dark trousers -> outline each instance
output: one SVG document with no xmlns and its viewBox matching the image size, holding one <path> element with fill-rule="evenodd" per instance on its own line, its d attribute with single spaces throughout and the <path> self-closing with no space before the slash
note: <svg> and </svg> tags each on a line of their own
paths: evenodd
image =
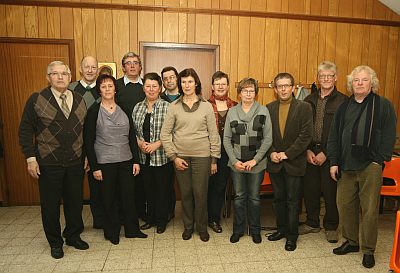
<svg viewBox="0 0 400 273">
<path fill-rule="evenodd" d="M 61 235 L 60 216 L 60 208 L 61 200 L 63 200 L 64 213 L 65 219 L 65 227 L 63 232 L 63 236 L 68 239 L 73 240 L 79 238 L 84 228 L 82 218 L 83 181 L 84 171 L 82 163 L 70 167 L 54 166 L 40 166 L 41 174 L 39 177 L 39 186 L 41 206 L 42 221 L 46 237 L 51 247 L 62 247 L 64 241 Z"/>
<path fill-rule="evenodd" d="M 270 177 L 273 189 L 274 194 L 273 207 L 276 215 L 277 223 L 277 230 L 282 233 L 285 234 L 287 239 L 296 241 L 298 237 L 298 224 L 299 204 L 300 194 L 302 186 L 302 182 L 301 177 L 297 176 L 293 176 L 286 173 L 283 168 L 279 173 L 270 173 Z"/>
<path fill-rule="evenodd" d="M 103 226 L 105 236 L 109 239 L 115 239 L 119 237 L 121 226 L 119 214 L 119 205 L 124 221 L 125 236 L 131 236 L 137 234 L 139 230 L 139 224 L 135 206 L 135 179 L 132 172 L 133 170 L 133 163 L 131 160 L 122 162 L 105 164 L 100 165 L 103 177 L 103 181 L 101 181 L 101 195 L 103 204 L 105 211 L 104 225 Z"/>
<path fill-rule="evenodd" d="M 146 205 L 146 199 L 144 183 L 143 178 L 143 173 L 142 175 L 141 171 L 139 175 L 135 177 L 135 193 L 134 197 L 135 201 L 135 205 L 137 212 L 138 217 L 145 221 L 147 220 L 146 215 L 146 210 L 147 212 Z"/>
<path fill-rule="evenodd" d="M 208 192 L 208 223 L 214 222 L 219 223 L 220 221 L 222 208 L 224 204 L 227 181 L 229 177 L 230 169 L 227 165 L 229 160 L 227 154 L 223 152 L 220 159 L 218 159 L 217 164 L 217 173 L 209 177 Z"/>
<path fill-rule="evenodd" d="M 303 177 L 304 187 L 304 193 L 303 193 L 307 216 L 306 225 L 313 227 L 320 227 L 320 199 L 321 193 L 322 191 L 325 203 L 325 214 L 323 220 L 323 227 L 327 230 L 335 230 L 338 228 L 339 218 L 336 202 L 337 183 L 330 177 L 330 165 L 327 160 L 322 166 L 317 166 L 307 163 L 306 175 Z"/>
<path fill-rule="evenodd" d="M 171 188 L 170 181 L 173 174 L 173 170 L 172 161 L 166 164 L 158 167 L 152 166 L 141 165 L 142 177 L 144 181 L 147 200 L 147 223 L 149 223 L 161 227 L 166 226 L 168 219 L 169 208 L 170 186 Z"/>
<path fill-rule="evenodd" d="M 183 171 L 176 170 L 176 174 L 181 192 L 181 201 L 183 214 L 184 229 L 194 230 L 194 223 L 196 220 L 196 227 L 198 232 L 207 232 L 207 203 L 208 181 L 210 173 L 211 161 L 210 157 L 180 157 L 188 163 L 188 168 Z"/>
<path fill-rule="evenodd" d="M 93 174 L 90 170 L 87 175 L 88 175 L 89 188 L 90 192 L 90 207 L 93 219 L 93 227 L 102 227 L 104 222 L 104 210 L 101 195 L 101 185 L 98 181 L 94 179 Z"/>
<path fill-rule="evenodd" d="M 175 170 L 172 166 L 172 173 L 170 178 L 169 179 L 169 194 L 168 201 L 169 199 L 168 212 L 170 216 L 176 215 L 175 214 L 176 201 L 175 182 Z"/>
</svg>

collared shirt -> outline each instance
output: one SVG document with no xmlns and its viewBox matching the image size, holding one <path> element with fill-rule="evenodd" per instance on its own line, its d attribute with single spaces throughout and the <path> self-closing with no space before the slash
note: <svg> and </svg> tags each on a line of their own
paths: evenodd
<svg viewBox="0 0 400 273">
<path fill-rule="evenodd" d="M 64 93 L 66 96 L 67 97 L 66 100 L 67 105 L 70 111 L 72 110 L 73 100 L 73 96 L 72 91 L 71 91 L 67 89 Z M 60 108 L 61 108 L 62 100 L 60 97 L 60 96 L 62 93 L 58 91 L 52 87 L 50 88 Z"/>
<path fill-rule="evenodd" d="M 125 86 L 129 83 L 138 83 L 142 85 L 143 85 L 143 83 L 141 78 L 139 75 L 136 81 L 131 81 L 125 74 L 123 80 L 124 80 L 124 84 Z"/>
<path fill-rule="evenodd" d="M 90 88 L 94 88 L 96 85 L 96 81 L 90 84 L 87 84 L 84 80 L 80 80 L 81 85 L 85 88 L 87 89 L 88 87 Z"/>
<path fill-rule="evenodd" d="M 154 104 L 153 107 L 150 118 L 150 144 L 160 140 L 161 129 L 170 103 L 159 98 Z M 133 118 L 135 131 L 138 139 L 144 140 L 143 131 L 143 125 L 147 111 L 148 103 L 146 99 L 137 104 L 133 109 L 132 118 Z M 150 155 L 150 166 L 161 166 L 169 162 L 164 150 L 161 146 L 160 148 Z M 141 164 L 145 164 L 146 158 L 146 154 L 139 149 L 140 161 Z"/>
</svg>

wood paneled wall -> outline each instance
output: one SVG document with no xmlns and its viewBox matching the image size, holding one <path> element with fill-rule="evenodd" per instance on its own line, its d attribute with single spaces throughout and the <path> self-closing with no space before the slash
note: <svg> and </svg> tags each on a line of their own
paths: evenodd
<svg viewBox="0 0 400 273">
<path fill-rule="evenodd" d="M 142 11 L 118 9 L 82 8 L 0 5 L 0 36 L 11 37 L 52 38 L 66 38 L 75 40 L 76 65 L 84 55 L 95 55 L 102 62 L 116 62 L 118 67 L 118 77 L 122 75 L 120 59 L 128 51 L 138 52 L 139 41 L 211 44 L 220 45 L 220 68 L 229 74 L 232 82 L 236 82 L 246 76 L 252 76 L 262 82 L 270 82 L 278 72 L 286 71 L 293 74 L 297 82 L 310 83 L 316 81 L 316 70 L 318 63 L 324 60 L 334 61 L 338 67 L 338 89 L 345 91 L 345 76 L 358 64 L 367 64 L 375 69 L 381 82 L 381 94 L 392 100 L 400 117 L 400 27 L 360 24 L 284 19 L 261 18 L 254 16 L 237 16 L 196 13 L 196 9 L 211 9 L 278 12 L 293 14 L 303 14 L 323 16 L 333 16 L 400 21 L 400 17 L 376 0 L 252 0 L 246 1 L 228 0 L 87 0 L 84 2 L 99 2 L 157 6 L 182 7 L 194 9 L 187 13 Z M 257 100 L 264 104 L 274 99 L 273 89 L 263 89 Z M 232 84 L 231 95 L 235 96 L 235 90 Z M 397 131 L 400 135 L 400 124 Z"/>
</svg>

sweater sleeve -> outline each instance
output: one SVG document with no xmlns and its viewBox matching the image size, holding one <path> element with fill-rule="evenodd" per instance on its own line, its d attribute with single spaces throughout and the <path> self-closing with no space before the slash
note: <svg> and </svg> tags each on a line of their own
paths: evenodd
<svg viewBox="0 0 400 273">
<path fill-rule="evenodd" d="M 22 151 L 26 158 L 35 157 L 35 145 L 33 139 L 36 133 L 38 120 L 34 107 L 35 102 L 38 96 L 38 93 L 33 93 L 29 98 L 26 103 L 22 116 L 19 128 L 19 142 L 22 148 Z"/>
<path fill-rule="evenodd" d="M 89 109 L 86 118 L 84 125 L 83 135 L 84 143 L 84 148 L 89 164 L 91 173 L 92 172 L 98 170 L 100 170 L 100 166 L 98 165 L 97 158 L 94 147 L 94 145 L 96 138 L 96 132 L 97 120 L 99 108 L 99 104 L 95 105 Z"/>
<path fill-rule="evenodd" d="M 263 129 L 263 137 L 260 148 L 254 157 L 254 159 L 257 163 L 261 161 L 271 146 L 272 142 L 272 125 L 270 115 L 268 110 L 265 106 L 266 114 L 266 116 L 265 125 Z"/>
<path fill-rule="evenodd" d="M 301 118 L 301 128 L 298 135 L 296 139 L 285 152 L 286 156 L 290 159 L 294 159 L 305 151 L 312 140 L 313 130 L 313 118 L 311 106 L 309 103 L 302 102 L 302 107 L 300 108 Z"/>
<path fill-rule="evenodd" d="M 177 157 L 177 153 L 175 145 L 173 143 L 173 132 L 175 124 L 175 116 L 174 105 L 175 104 L 171 103 L 168 108 L 168 110 L 163 123 L 160 136 L 160 139 L 165 152 L 166 152 L 167 157 L 172 161 Z"/>
<path fill-rule="evenodd" d="M 224 131 L 223 140 L 223 144 L 226 152 L 232 165 L 234 165 L 239 161 L 236 157 L 234 153 L 234 149 L 231 140 L 232 142 L 232 139 L 231 118 L 232 112 L 237 110 L 235 108 L 231 108 L 228 112 L 228 113 L 226 117 Z"/>
<path fill-rule="evenodd" d="M 215 115 L 212 107 L 210 103 L 207 102 L 207 110 L 206 117 L 207 127 L 209 135 L 210 147 L 210 152 L 212 159 L 212 163 L 216 163 L 216 159 L 220 158 L 221 156 L 221 140 L 217 128 Z"/>
<path fill-rule="evenodd" d="M 381 163 L 384 161 L 390 161 L 392 156 L 393 150 L 394 145 L 396 140 L 396 116 L 393 105 L 390 101 L 384 98 L 380 98 L 383 99 L 383 103 L 381 107 L 382 114 L 381 123 L 381 141 L 379 144 L 380 149 L 379 150 L 382 162 L 377 163 Z"/>
<path fill-rule="evenodd" d="M 140 163 L 139 154 L 139 150 L 136 137 L 135 129 L 132 118 L 128 118 L 130 127 L 129 130 L 129 143 L 133 158 L 133 162 L 136 164 L 138 164 Z"/>
</svg>

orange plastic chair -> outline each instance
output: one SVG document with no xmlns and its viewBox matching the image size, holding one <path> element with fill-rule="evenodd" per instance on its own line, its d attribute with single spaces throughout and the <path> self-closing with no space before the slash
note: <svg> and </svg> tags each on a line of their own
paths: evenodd
<svg viewBox="0 0 400 273">
<path fill-rule="evenodd" d="M 261 185 L 260 191 L 260 195 L 268 195 L 272 194 L 272 186 L 270 178 L 268 172 L 265 172 L 263 181 Z"/>
<path fill-rule="evenodd" d="M 381 188 L 381 195 L 386 196 L 400 196 L 400 157 L 393 157 L 391 161 L 387 162 L 385 162 L 385 167 L 382 175 L 384 180 L 384 184 Z M 391 185 L 386 185 L 389 184 Z"/>
<path fill-rule="evenodd" d="M 394 239 L 392 254 L 390 260 L 390 269 L 393 271 L 391 272 L 400 273 L 400 211 L 397 211 L 396 224 Z"/>
</svg>

